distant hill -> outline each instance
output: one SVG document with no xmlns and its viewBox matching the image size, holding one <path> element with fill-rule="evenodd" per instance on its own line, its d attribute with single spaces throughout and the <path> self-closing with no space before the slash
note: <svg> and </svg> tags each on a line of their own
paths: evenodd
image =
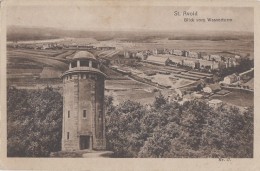
<svg viewBox="0 0 260 171">
<path fill-rule="evenodd" d="M 199 32 L 175 31 L 146 31 L 142 30 L 126 31 L 95 31 L 73 30 L 69 30 L 53 28 L 41 28 L 37 27 L 33 28 L 29 28 L 18 26 L 9 26 L 7 30 L 7 40 L 10 41 L 35 40 L 55 39 L 60 38 L 70 37 L 75 38 L 93 38 L 100 41 L 104 40 L 119 39 L 127 41 L 144 41 L 151 40 L 157 38 L 167 38 L 170 40 L 214 40 L 212 41 L 229 40 L 249 39 L 253 40 L 253 33 L 247 32 L 221 32 L 215 31 L 207 32 L 203 31 Z"/>
</svg>

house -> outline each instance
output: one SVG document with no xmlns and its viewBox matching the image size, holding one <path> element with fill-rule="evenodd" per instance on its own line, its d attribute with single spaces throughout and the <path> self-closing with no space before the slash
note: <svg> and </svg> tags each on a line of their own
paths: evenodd
<svg viewBox="0 0 260 171">
<path fill-rule="evenodd" d="M 199 53 L 190 51 L 188 53 L 188 57 L 193 58 L 199 58 Z"/>
<path fill-rule="evenodd" d="M 173 54 L 179 56 L 183 56 L 184 52 L 181 50 L 173 50 Z"/>
<path fill-rule="evenodd" d="M 188 57 L 189 55 L 189 51 L 183 51 L 183 55 L 184 57 Z"/>
<path fill-rule="evenodd" d="M 241 56 L 239 55 L 235 55 L 235 59 L 237 60 L 241 59 Z"/>
<path fill-rule="evenodd" d="M 193 69 L 196 68 L 200 68 L 200 62 L 198 61 L 190 60 L 186 59 L 184 60 L 183 61 L 183 66 L 187 66 L 193 68 Z"/>
<path fill-rule="evenodd" d="M 240 80 L 240 77 L 235 74 L 234 74 L 224 77 L 223 83 L 227 84 L 231 84 L 236 82 Z"/>
<path fill-rule="evenodd" d="M 217 108 L 221 106 L 223 104 L 221 100 L 215 99 L 213 99 L 208 102 L 208 103 L 210 107 Z"/>
<path fill-rule="evenodd" d="M 222 60 L 221 56 L 217 55 L 210 55 L 210 60 L 217 61 L 218 61 L 218 62 Z"/>
<path fill-rule="evenodd" d="M 130 58 L 130 56 L 129 52 L 125 51 L 124 52 L 124 57 L 126 58 Z"/>
<path fill-rule="evenodd" d="M 202 59 L 204 60 L 208 60 L 209 62 L 210 58 L 210 55 L 202 55 Z"/>
<path fill-rule="evenodd" d="M 227 58 L 226 62 L 226 66 L 227 68 L 232 67 L 234 67 L 238 65 L 238 63 L 236 59 L 237 58 Z"/>
<path fill-rule="evenodd" d="M 153 55 L 157 55 L 158 53 L 157 49 L 153 49 L 152 52 Z"/>
<path fill-rule="evenodd" d="M 181 58 L 173 57 L 175 56 L 170 56 L 169 58 L 169 62 L 173 64 L 177 64 L 182 65 L 183 64 L 183 60 Z"/>
<path fill-rule="evenodd" d="M 219 84 L 211 84 L 203 88 L 203 92 L 207 93 L 211 94 L 209 93 L 214 93 L 221 90 L 221 88 Z"/>
<path fill-rule="evenodd" d="M 145 55 L 141 52 L 137 52 L 136 55 L 136 57 L 142 60 L 145 60 Z"/>
<path fill-rule="evenodd" d="M 226 68 L 226 63 L 222 61 L 218 62 L 218 69 L 220 69 L 221 70 Z"/>
</svg>

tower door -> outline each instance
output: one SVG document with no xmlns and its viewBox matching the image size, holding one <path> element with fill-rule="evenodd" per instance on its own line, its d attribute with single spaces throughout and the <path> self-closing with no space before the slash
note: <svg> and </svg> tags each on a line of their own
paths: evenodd
<svg viewBox="0 0 260 171">
<path fill-rule="evenodd" d="M 90 136 L 80 136 L 80 147 L 81 151 L 83 149 L 90 149 Z"/>
</svg>

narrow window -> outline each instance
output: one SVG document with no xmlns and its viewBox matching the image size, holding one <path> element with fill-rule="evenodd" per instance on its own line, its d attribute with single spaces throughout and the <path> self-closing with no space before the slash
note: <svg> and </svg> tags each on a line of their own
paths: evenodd
<svg viewBox="0 0 260 171">
<path fill-rule="evenodd" d="M 70 75 L 70 79 L 72 79 L 72 75 Z"/>
<path fill-rule="evenodd" d="M 67 140 L 69 140 L 69 132 L 67 132 Z"/>
<path fill-rule="evenodd" d="M 68 111 L 68 118 L 70 118 L 70 111 Z"/>
<path fill-rule="evenodd" d="M 102 116 L 102 111 L 99 111 L 99 117 L 98 115 L 99 119 L 100 121 Z"/>
<path fill-rule="evenodd" d="M 83 110 L 83 118 L 87 118 L 86 110 Z"/>
</svg>

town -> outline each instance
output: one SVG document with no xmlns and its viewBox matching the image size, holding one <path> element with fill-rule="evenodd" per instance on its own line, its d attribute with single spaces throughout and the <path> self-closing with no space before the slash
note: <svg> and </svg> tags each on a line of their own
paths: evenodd
<svg viewBox="0 0 260 171">
<path fill-rule="evenodd" d="M 102 64 L 101 69 L 109 78 L 106 82 L 106 95 L 115 96 L 115 103 L 123 100 L 127 100 L 127 97 L 136 99 L 142 103 L 150 103 L 152 98 L 157 94 L 161 93 L 171 101 L 177 101 L 180 103 L 196 98 L 207 99 L 209 104 L 216 106 L 232 101 L 231 104 L 240 107 L 245 107 L 251 104 L 251 100 L 240 101 L 234 98 L 241 94 L 246 94 L 245 97 L 252 96 L 254 90 L 253 83 L 254 71 L 252 59 L 247 58 L 246 54 L 233 53 L 228 51 L 210 52 L 205 52 L 201 50 L 190 50 L 170 48 L 156 48 L 137 50 L 128 50 L 128 46 L 135 46 L 130 42 L 120 42 L 117 44 L 127 44 L 127 46 L 122 48 L 113 42 L 108 45 L 103 43 L 88 43 L 80 42 L 74 39 L 64 39 L 51 42 L 9 42 L 8 47 L 8 59 L 12 60 L 18 57 L 38 63 L 40 62 L 45 64 L 40 67 L 32 67 L 29 69 L 18 69 L 23 64 L 15 63 L 16 67 L 8 67 L 8 82 L 13 86 L 23 88 L 33 86 L 33 88 L 43 87 L 50 84 L 54 86 L 60 87 L 59 77 L 74 54 L 79 51 L 88 51 L 94 54 Z M 22 81 L 30 78 L 35 78 L 28 81 Z M 49 81 L 52 83 L 45 83 Z"/>
</svg>

